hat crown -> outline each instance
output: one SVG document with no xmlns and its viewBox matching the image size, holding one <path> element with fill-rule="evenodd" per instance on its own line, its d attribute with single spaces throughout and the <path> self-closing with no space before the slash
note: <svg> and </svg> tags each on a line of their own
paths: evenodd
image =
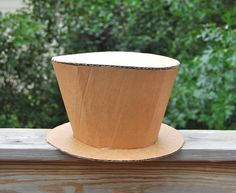
<svg viewBox="0 0 236 193">
<path fill-rule="evenodd" d="M 178 61 L 165 57 L 163 61 L 162 56 L 158 56 L 151 54 L 146 54 L 127 52 L 102 52 L 98 53 L 89 53 L 54 57 L 52 61 L 68 116 L 73 130 L 73 136 L 79 141 L 94 147 L 121 149 L 129 149 L 146 147 L 154 144 L 157 139 L 171 91 L 178 68 Z M 155 63 L 153 58 L 158 59 Z M 169 64 L 163 62 L 171 61 Z"/>
</svg>

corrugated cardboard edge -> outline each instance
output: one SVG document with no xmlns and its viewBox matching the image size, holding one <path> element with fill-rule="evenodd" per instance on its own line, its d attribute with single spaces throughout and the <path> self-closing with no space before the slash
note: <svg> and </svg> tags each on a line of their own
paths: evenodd
<svg viewBox="0 0 236 193">
<path fill-rule="evenodd" d="M 60 151 L 73 157 L 75 157 L 79 159 L 83 159 L 96 162 L 107 162 L 118 163 L 122 163 L 139 162 L 144 162 L 148 161 L 161 160 L 163 158 L 165 158 L 175 154 L 175 153 L 179 152 L 184 145 L 185 144 L 185 140 L 183 143 L 181 147 L 174 152 L 171 153 L 163 156 L 150 158 L 137 160 L 106 160 L 91 158 L 80 156 L 76 155 L 76 156 L 73 154 L 69 154 L 71 153 L 67 152 L 60 148 L 58 148 L 54 145 L 51 143 L 46 139 L 46 142 L 54 147 Z"/>
<path fill-rule="evenodd" d="M 180 63 L 179 62 L 176 66 L 164 67 L 159 67 L 161 68 L 155 67 L 143 67 L 127 66 L 119 66 L 113 65 L 99 64 L 95 64 L 79 63 L 69 63 L 57 61 L 52 59 L 51 62 L 52 64 L 55 63 L 68 65 L 77 66 L 82 66 L 99 67 L 103 67 L 122 68 L 130 69 L 143 70 L 168 70 L 172 68 L 178 68 Z"/>
<path fill-rule="evenodd" d="M 103 66 L 119 68 L 139 69 L 158 70 L 163 70 L 179 66 L 180 62 L 176 59 L 161 55 L 150 53 L 137 52 L 129 51 L 112 51 L 106 50 L 108 51 L 96 52 L 92 52 L 72 54 L 63 55 L 55 56 L 52 59 L 52 63 L 56 62 L 57 63 L 79 66 L 97 66 L 95 67 Z M 165 59 L 166 60 L 161 62 L 167 64 L 171 62 L 173 64 L 169 64 L 168 67 L 155 66 L 150 66 L 148 67 L 144 65 L 145 66 L 137 66 L 135 65 L 136 61 L 133 65 L 128 65 L 129 61 L 129 59 L 126 60 L 128 61 L 124 61 L 120 62 L 123 63 L 122 65 L 112 64 L 112 61 L 109 62 L 109 57 L 107 56 L 112 56 L 110 55 L 114 54 L 112 60 L 115 60 L 117 56 L 119 58 L 123 56 L 127 57 L 127 55 L 133 56 L 130 58 L 136 59 L 138 64 L 139 62 L 140 61 L 136 58 L 141 56 L 146 59 L 145 64 L 150 59 L 154 57 L 158 57 L 154 60 L 158 61 L 160 58 L 161 60 Z M 90 58 L 96 57 L 93 63 L 87 62 L 89 63 L 80 61 L 80 56 L 83 58 L 86 54 L 90 54 L 89 57 Z M 76 58 L 76 57 L 78 58 L 71 61 L 65 61 L 61 59 L 57 59 L 59 58 L 66 57 L 72 57 L 72 56 Z M 102 55 L 105 58 L 103 62 L 98 62 L 101 59 L 98 57 Z M 125 66 L 124 63 L 128 63 Z M 97 64 L 96 61 L 97 60 Z"/>
</svg>

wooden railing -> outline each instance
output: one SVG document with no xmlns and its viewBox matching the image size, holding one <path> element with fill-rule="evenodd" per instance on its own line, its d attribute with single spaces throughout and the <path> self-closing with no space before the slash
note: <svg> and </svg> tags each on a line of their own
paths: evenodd
<svg viewBox="0 0 236 193">
<path fill-rule="evenodd" d="M 110 163 L 84 160 L 75 158 L 62 153 L 46 143 L 45 137 L 49 130 L 47 129 L 0 129 L 0 193 L 60 193 L 99 192 L 120 193 L 140 193 L 159 192 L 164 193 L 168 192 L 172 193 L 176 192 L 193 193 L 197 192 L 232 193 L 236 193 L 236 131 L 219 131 L 189 130 L 181 131 L 185 137 L 185 144 L 182 150 L 171 156 L 152 161 L 129 163 Z"/>
</svg>

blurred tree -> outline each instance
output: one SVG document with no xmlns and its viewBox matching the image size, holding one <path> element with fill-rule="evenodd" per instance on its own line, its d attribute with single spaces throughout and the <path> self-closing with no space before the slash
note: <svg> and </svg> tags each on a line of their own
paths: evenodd
<svg viewBox="0 0 236 193">
<path fill-rule="evenodd" d="M 83 0 L 60 0 L 56 1 L 46 0 L 42 1 L 28 0 L 24 9 L 12 14 L 0 15 L 0 63 L 1 67 L 0 72 L 0 127 L 52 127 L 66 121 L 66 116 L 64 108 L 50 63 L 50 58 L 55 55 L 82 52 L 112 50 L 124 50 L 154 53 L 176 58 L 182 62 L 164 121 L 178 128 L 203 129 L 236 129 L 236 78 L 235 74 L 236 70 L 236 2 L 232 0 L 211 0 L 207 1 L 201 0 L 175 0 L 145 0 L 141 1 L 135 0 L 122 1 L 118 0 L 93 0 L 89 1 Z"/>
</svg>

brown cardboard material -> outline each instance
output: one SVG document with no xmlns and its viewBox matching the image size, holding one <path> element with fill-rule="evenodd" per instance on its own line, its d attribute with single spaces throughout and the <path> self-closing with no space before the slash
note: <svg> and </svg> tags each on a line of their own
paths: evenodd
<svg viewBox="0 0 236 193">
<path fill-rule="evenodd" d="M 99 149 L 106 149 L 115 153 L 119 152 L 132 151 L 142 149 L 153 148 L 153 144 L 158 144 L 160 140 L 159 132 L 179 64 L 176 60 L 158 55 L 127 52 L 100 52 L 96 53 L 90 53 L 70 55 L 54 57 L 52 61 L 63 99 L 73 132 L 71 134 L 68 126 L 60 126 L 50 133 L 49 142 L 69 154 L 76 155 L 77 151 L 79 157 L 87 157 L 80 150 L 87 145 L 86 151 L 92 148 Z M 183 145 L 183 140 L 180 134 L 176 130 L 163 126 L 163 132 L 175 135 L 176 139 L 174 141 L 167 138 L 162 140 L 168 141 L 172 149 L 165 148 L 165 154 L 159 147 L 159 145 L 154 145 L 156 149 L 156 156 L 166 155 L 179 149 Z M 68 145 L 64 144 L 62 132 L 67 132 L 74 136 L 68 141 Z M 111 155 L 104 160 L 114 160 Z M 145 155 L 150 158 L 148 151 Z M 63 139 L 59 139 L 59 132 Z M 77 150 L 74 142 L 77 141 Z M 96 159 L 94 154 L 91 159 Z M 124 156 L 120 156 L 125 160 Z"/>
<path fill-rule="evenodd" d="M 61 125 L 50 131 L 47 137 L 47 141 L 55 147 L 64 152 L 75 157 L 88 159 L 93 160 L 107 161 L 118 162 L 124 162 L 150 160 L 163 157 L 174 153 L 179 150 L 182 146 L 184 142 L 182 135 L 178 131 L 171 127 L 165 124 L 162 124 L 159 136 L 157 141 L 152 145 L 144 148 L 132 149 L 121 149 L 99 148 L 93 147 L 85 144 L 75 139 L 73 135 L 72 129 L 70 123 L 66 123 Z"/>
</svg>

